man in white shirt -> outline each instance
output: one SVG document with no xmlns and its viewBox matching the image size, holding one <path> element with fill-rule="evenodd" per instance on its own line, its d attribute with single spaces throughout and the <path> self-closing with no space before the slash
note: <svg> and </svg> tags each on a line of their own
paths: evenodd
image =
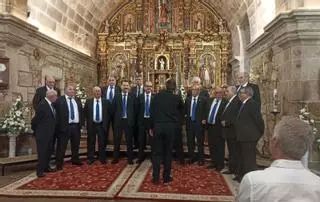
<svg viewBox="0 0 320 202">
<path fill-rule="evenodd" d="M 308 124 L 294 117 L 287 116 L 282 118 L 275 128 L 273 136 L 270 142 L 270 152 L 275 160 L 270 167 L 262 171 L 254 171 L 245 175 L 240 184 L 238 199 L 239 202 L 272 202 L 283 201 L 306 202 L 315 202 L 320 201 L 320 177 L 305 169 L 300 160 L 312 143 L 313 137 L 311 128 Z"/>
</svg>

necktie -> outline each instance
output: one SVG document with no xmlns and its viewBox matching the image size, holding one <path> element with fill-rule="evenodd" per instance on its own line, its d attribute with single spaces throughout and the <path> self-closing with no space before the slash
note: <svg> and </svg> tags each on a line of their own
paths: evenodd
<svg viewBox="0 0 320 202">
<path fill-rule="evenodd" d="M 96 109 L 96 115 L 95 120 L 96 122 L 100 122 L 100 111 L 99 100 L 96 100 L 96 106 L 95 111 Z"/>
<path fill-rule="evenodd" d="M 56 113 L 55 109 L 53 105 L 53 104 L 52 102 L 50 106 L 54 117 L 55 118 L 56 117 Z"/>
<path fill-rule="evenodd" d="M 238 93 L 243 87 L 241 84 L 237 90 Z"/>
<path fill-rule="evenodd" d="M 70 105 L 70 116 L 71 120 L 74 120 L 75 118 L 74 106 L 72 101 L 72 97 L 69 97 Z"/>
<path fill-rule="evenodd" d="M 196 99 L 194 96 L 192 108 L 191 120 L 194 121 L 196 120 L 196 108 L 197 102 L 196 104 Z"/>
<path fill-rule="evenodd" d="M 212 109 L 210 113 L 209 122 L 209 123 L 214 124 L 215 124 L 215 116 L 218 104 L 219 104 L 219 100 L 216 100 L 216 102 Z"/>
<path fill-rule="evenodd" d="M 138 97 L 140 93 L 140 88 L 142 87 L 138 86 L 137 87 L 137 95 L 136 96 Z"/>
<path fill-rule="evenodd" d="M 109 97 L 109 102 L 112 103 L 113 101 L 113 86 L 110 86 Z"/>
<path fill-rule="evenodd" d="M 242 111 L 245 104 L 246 103 L 242 103 L 242 104 L 238 112 L 237 119 L 239 118 L 241 111 Z"/>
<path fill-rule="evenodd" d="M 146 97 L 145 110 L 145 116 L 148 117 L 150 116 L 150 111 L 149 100 L 149 96 L 147 93 Z"/>
<path fill-rule="evenodd" d="M 127 109 L 126 98 L 126 94 L 123 95 L 122 104 L 122 118 L 125 118 L 127 114 L 126 109 L 127 111 L 126 107 Z"/>
</svg>

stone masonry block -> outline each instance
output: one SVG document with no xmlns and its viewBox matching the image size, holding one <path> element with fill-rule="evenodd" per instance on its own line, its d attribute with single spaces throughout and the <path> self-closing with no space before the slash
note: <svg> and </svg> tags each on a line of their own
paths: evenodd
<svg viewBox="0 0 320 202">
<path fill-rule="evenodd" d="M 32 85 L 32 73 L 28 72 L 19 71 L 18 74 L 18 85 L 21 87 L 31 87 Z"/>
<path fill-rule="evenodd" d="M 78 14 L 77 13 L 75 20 L 75 21 L 78 25 L 83 26 L 84 24 L 84 19 Z"/>
<path fill-rule="evenodd" d="M 62 19 L 62 13 L 60 12 L 55 8 L 51 6 L 50 6 L 47 11 L 48 15 L 57 21 L 57 22 L 61 23 Z"/>
</svg>

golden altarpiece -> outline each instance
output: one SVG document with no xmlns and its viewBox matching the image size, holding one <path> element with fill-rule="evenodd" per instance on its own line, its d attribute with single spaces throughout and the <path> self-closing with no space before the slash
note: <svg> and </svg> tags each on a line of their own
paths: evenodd
<svg viewBox="0 0 320 202">
<path fill-rule="evenodd" d="M 120 80 L 125 78 L 134 83 L 135 77 L 138 73 L 142 74 L 145 80 L 149 80 L 153 82 L 155 88 L 164 83 L 167 78 L 172 78 L 176 79 L 178 86 L 182 85 L 186 86 L 190 84 L 190 79 L 196 75 L 201 77 L 204 86 L 208 86 L 212 83 L 219 85 L 226 82 L 227 78 L 227 67 L 228 56 L 230 49 L 230 33 L 227 28 L 226 21 L 209 5 L 205 1 L 197 0 L 181 0 L 177 1 L 169 0 L 137 0 L 133 1 L 128 1 L 123 4 L 105 20 L 98 35 L 98 54 L 100 62 L 99 73 L 100 84 L 104 85 L 108 74 L 114 74 Z"/>
</svg>

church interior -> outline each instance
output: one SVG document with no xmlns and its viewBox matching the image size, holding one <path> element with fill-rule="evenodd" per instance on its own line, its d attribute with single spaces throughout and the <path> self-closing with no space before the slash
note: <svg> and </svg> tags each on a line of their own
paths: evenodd
<svg viewBox="0 0 320 202">
<path fill-rule="evenodd" d="M 57 87 L 63 93 L 68 84 L 75 84 L 83 97 L 92 97 L 92 86 L 106 86 L 110 74 L 115 75 L 118 83 L 126 79 L 134 87 L 137 75 L 142 75 L 143 81 L 152 81 L 154 92 L 165 85 L 166 80 L 171 78 L 176 80 L 178 90 L 185 90 L 191 86 L 192 78 L 196 76 L 201 78 L 203 88 L 208 89 L 212 86 L 237 85 L 237 75 L 242 72 L 248 73 L 251 81 L 259 86 L 261 96 L 261 111 L 265 125 L 264 133 L 257 146 L 258 164 L 264 167 L 270 165 L 269 141 L 276 124 L 284 116 L 306 113 L 316 128 L 320 128 L 320 0 L 315 0 L 69 0 L 0 0 L 0 120 L 4 120 L 12 105 L 19 99 L 24 105 L 23 115 L 27 126 L 31 122 L 34 112 L 32 101 L 37 88 L 44 85 L 46 76 L 55 77 Z M 206 179 L 206 186 L 215 187 L 210 190 L 186 186 L 168 187 L 153 187 L 149 185 L 152 175 L 149 162 L 131 166 L 121 161 L 115 168 L 108 164 L 106 169 L 97 164 L 95 173 L 86 178 L 81 176 L 90 171 L 90 167 L 74 168 L 70 165 L 66 165 L 66 172 L 50 178 L 35 180 L 35 172 L 37 150 L 34 137 L 27 132 L 11 136 L 4 132 L 0 132 L 0 163 L 3 175 L 0 179 L 0 201 L 83 201 L 100 200 L 135 201 L 144 200 L 211 201 L 235 201 L 239 184 L 224 176 L 210 173 L 205 168 L 183 167 L 174 162 L 174 175 L 183 179 L 183 171 L 194 178 L 190 181 Z M 315 173 L 320 173 L 320 157 L 319 144 L 316 140 L 309 152 L 309 165 Z M 86 154 L 86 134 L 81 135 L 80 154 Z M 72 181 L 71 174 L 75 176 L 80 175 L 79 182 Z M 218 183 L 210 184 L 212 179 L 219 179 Z"/>
</svg>

